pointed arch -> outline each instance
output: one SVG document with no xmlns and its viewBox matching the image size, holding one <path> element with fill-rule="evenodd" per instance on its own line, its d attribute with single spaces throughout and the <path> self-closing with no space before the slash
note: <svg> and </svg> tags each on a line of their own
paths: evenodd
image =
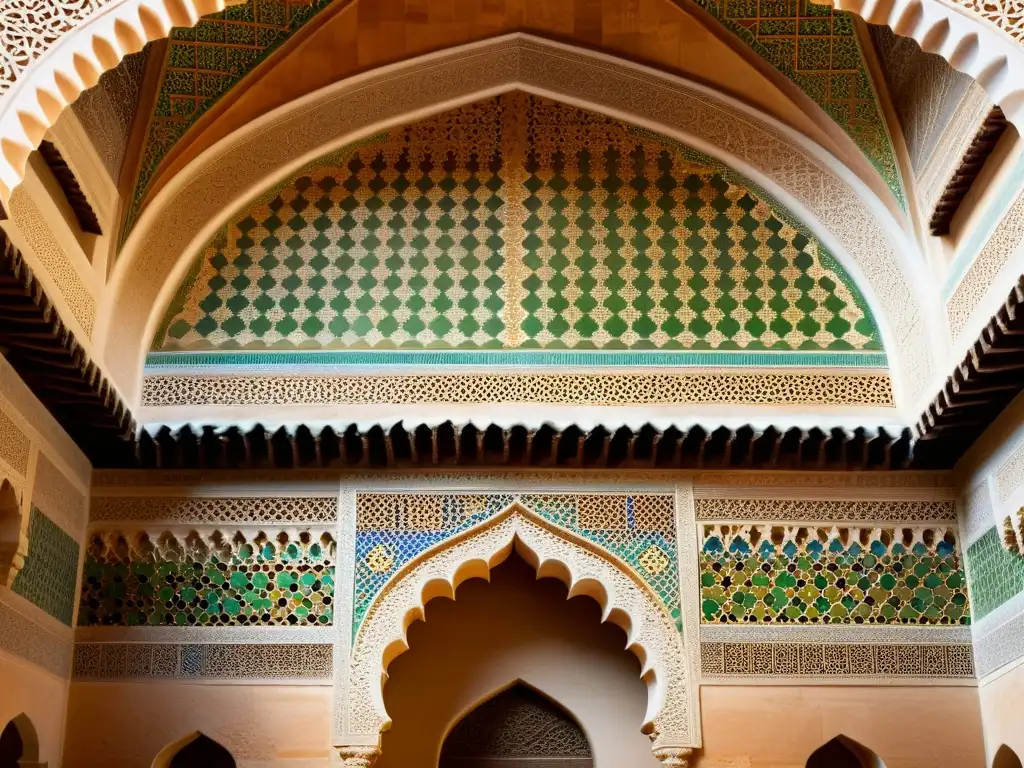
<svg viewBox="0 0 1024 768">
<path fill-rule="evenodd" d="M 39 762 L 39 738 L 34 725 L 24 712 L 9 720 L 0 733 L 0 768 L 45 768 L 45 764 Z"/>
<path fill-rule="evenodd" d="M 140 404 L 145 356 L 167 308 L 202 248 L 237 209 L 320 158 L 391 128 L 515 89 L 629 123 L 686 145 L 735 170 L 767 193 L 813 233 L 859 287 L 878 324 L 892 373 L 897 405 L 909 404 L 929 385 L 944 338 L 939 304 L 910 233 L 878 197 L 830 152 L 766 114 L 703 85 L 616 57 L 522 33 L 513 34 L 439 51 L 348 78 L 290 102 L 245 125 L 199 155 L 160 189 L 144 210 L 126 242 L 111 279 L 111 298 L 102 306 L 94 334 L 106 371 L 133 409 Z"/>
<path fill-rule="evenodd" d="M 806 768 L 885 768 L 884 764 L 876 753 L 858 742 L 844 735 L 840 734 L 827 742 L 812 753 L 806 762 Z"/>
<path fill-rule="evenodd" d="M 198 730 L 161 749 L 152 764 L 152 768 L 235 768 L 235 762 L 229 751 L 223 746 Z"/>
<path fill-rule="evenodd" d="M 0 96 L 0 201 L 6 204 L 13 189 L 21 182 L 29 153 L 37 147 L 46 130 L 55 123 L 62 110 L 127 55 L 141 49 L 147 42 L 168 37 L 172 26 L 193 26 L 201 16 L 224 9 L 225 0 L 100 0 L 87 8 L 94 8 L 91 13 L 64 7 L 56 0 L 50 0 L 25 21 L 16 15 L 14 21 L 30 31 L 16 40 L 9 64 L 0 73 L 0 80 L 13 81 L 8 91 Z M 863 0 L 831 0 L 836 8 L 857 14 L 871 23 L 891 26 L 897 34 L 915 39 L 925 50 L 943 56 L 954 68 L 975 78 L 1019 129 L 1024 127 L 1024 30 L 1018 18 L 1009 11 L 1009 0 L 987 4 L 971 0 L 955 0 L 948 5 L 940 0 L 894 0 L 885 4 Z"/>
<path fill-rule="evenodd" d="M 995 753 L 992 763 L 992 768 L 1024 768 L 1021 760 L 1015 751 L 1006 744 L 1002 744 Z"/>
<path fill-rule="evenodd" d="M 648 688 L 648 704 L 642 730 L 651 735 L 654 748 L 700 746 L 696 691 L 691 680 L 691 664 L 685 643 L 666 610 L 642 578 L 611 553 L 514 503 L 498 515 L 421 553 L 397 572 L 374 599 L 355 637 L 349 669 L 347 722 L 349 734 L 374 745 L 391 723 L 382 698 L 389 664 L 408 649 L 407 634 L 411 623 L 424 617 L 426 603 L 438 596 L 454 599 L 458 586 L 470 578 L 488 579 L 491 570 L 515 552 L 533 568 L 539 578 L 555 577 L 568 586 L 568 596 L 587 595 L 600 605 L 603 621 L 610 621 L 626 632 L 626 647 L 640 660 L 641 676 Z"/>
<path fill-rule="evenodd" d="M 14 575 L 21 565 L 19 553 L 22 541 L 22 522 L 21 505 L 16 491 L 10 481 L 5 478 L 0 481 L 0 585 L 10 586 Z"/>
<path fill-rule="evenodd" d="M 460 768 L 459 760 L 520 757 L 574 758 L 573 768 L 586 763 L 593 768 L 593 752 L 585 731 L 571 711 L 547 693 L 521 680 L 515 680 L 509 685 L 503 686 L 458 714 L 443 736 L 439 768 Z M 533 732 L 501 734 L 501 730 L 505 727 L 509 710 L 504 704 L 514 707 L 523 704 L 535 710 L 531 722 L 519 724 L 524 732 L 533 725 Z M 512 750 L 500 755 L 487 753 L 486 746 L 478 743 L 480 735 L 501 737 Z M 529 740 L 535 751 L 530 754 L 516 754 L 515 749 L 527 746 L 516 742 L 516 738 Z M 545 737 L 547 743 L 537 743 L 537 736 Z"/>
</svg>

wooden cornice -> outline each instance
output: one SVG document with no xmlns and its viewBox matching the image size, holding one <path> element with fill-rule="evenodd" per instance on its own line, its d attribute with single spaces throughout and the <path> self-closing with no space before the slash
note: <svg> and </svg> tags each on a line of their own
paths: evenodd
<svg viewBox="0 0 1024 768">
<path fill-rule="evenodd" d="M 19 252 L 0 228 L 0 347 L 5 358 L 95 466 L 121 466 L 133 461 L 135 445 L 135 424 L 119 396 L 61 320 L 56 309 Z"/>
</svg>

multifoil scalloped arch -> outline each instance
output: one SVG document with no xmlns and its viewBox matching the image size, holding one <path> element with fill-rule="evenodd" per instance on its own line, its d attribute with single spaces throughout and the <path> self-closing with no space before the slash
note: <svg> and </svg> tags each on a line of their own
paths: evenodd
<svg viewBox="0 0 1024 768">
<path fill-rule="evenodd" d="M 189 268 L 191 258 L 237 208 L 321 156 L 390 127 L 516 88 L 635 124 L 681 142 L 737 170 L 765 190 L 814 231 L 861 288 L 878 322 L 892 371 L 897 404 L 911 407 L 932 380 L 939 352 L 948 345 L 935 291 L 914 241 L 881 200 L 831 154 L 778 121 L 708 87 L 610 56 L 517 32 L 394 64 L 344 80 L 279 108 L 233 133 L 195 159 L 156 195 L 125 244 L 94 336 L 101 348 L 105 367 L 129 403 L 138 404 L 145 353 L 166 308 Z"/>
<path fill-rule="evenodd" d="M 0 201 L 7 202 L 12 191 L 22 181 L 26 159 L 61 112 L 83 90 L 95 84 L 102 73 L 115 67 L 125 55 L 140 50 L 146 42 L 167 37 L 172 26 L 193 26 L 201 16 L 224 9 L 225 0 L 41 0 L 31 6 L 12 2 L 0 9 L 0 37 L 5 55 L 0 59 Z M 1019 129 L 1024 129 L 1024 14 L 1020 0 L 952 0 L 948 3 L 938 0 L 830 0 L 835 7 L 855 14 L 872 23 L 889 25 L 898 34 L 916 39 L 924 50 L 939 54 L 958 70 L 975 78 Z"/>
<path fill-rule="evenodd" d="M 351 743 L 362 742 L 376 746 L 379 734 L 391 724 L 382 698 L 389 663 L 408 649 L 407 632 L 413 621 L 424 618 L 426 604 L 436 596 L 455 598 L 458 586 L 469 578 L 487 578 L 491 570 L 515 550 L 536 570 L 538 578 L 553 577 L 568 585 L 570 597 L 586 594 L 600 604 L 603 621 L 610 621 L 626 631 L 627 648 L 640 659 L 642 676 L 648 686 L 648 706 L 642 729 L 652 737 L 653 749 L 700 747 L 699 704 L 687 652 L 692 652 L 673 620 L 643 579 L 609 552 L 514 503 L 496 516 L 423 552 L 399 570 L 375 598 L 355 638 L 349 665 L 346 729 Z"/>
</svg>

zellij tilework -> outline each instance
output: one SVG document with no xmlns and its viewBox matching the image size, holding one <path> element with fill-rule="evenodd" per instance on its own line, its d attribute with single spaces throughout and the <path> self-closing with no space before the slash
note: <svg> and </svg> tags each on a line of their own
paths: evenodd
<svg viewBox="0 0 1024 768">
<path fill-rule="evenodd" d="M 813 99 L 853 140 L 873 164 L 902 204 L 905 198 L 891 142 L 857 38 L 852 15 L 809 0 L 698 0 L 700 5 Z M 279 46 L 329 4 L 329 0 L 295 3 L 284 0 L 247 0 L 202 18 L 194 28 L 172 28 L 156 101 L 147 134 L 124 233 L 131 230 L 162 159 L 205 112 Z"/>
<path fill-rule="evenodd" d="M 414 557 L 454 535 L 488 519 L 515 503 L 603 548 L 631 567 L 648 583 L 678 627 L 681 623 L 673 496 L 650 494 L 434 494 L 366 493 L 357 495 L 356 561 L 353 612 L 353 635 L 358 629 L 375 597 L 389 580 Z"/>
<path fill-rule="evenodd" d="M 78 625 L 140 626 L 145 625 L 202 626 L 278 625 L 291 626 L 329 625 L 333 620 L 334 566 L 330 550 L 322 541 L 306 545 L 296 542 L 279 545 L 272 543 L 240 545 L 232 551 L 209 551 L 204 548 L 167 556 L 128 549 L 134 553 L 124 556 L 124 546 L 102 546 L 89 552 L 84 569 Z"/>
<path fill-rule="evenodd" d="M 967 588 L 953 532 L 945 529 L 915 529 L 823 528 L 723 525 L 704 525 L 700 565 L 703 622 L 804 623 L 953 625 L 970 623 Z"/>
<path fill-rule="evenodd" d="M 79 554 L 79 547 L 74 539 L 38 509 L 33 506 L 30 514 L 28 535 L 29 545 L 28 554 L 12 585 L 12 590 L 68 626 L 72 625 Z"/>
<path fill-rule="evenodd" d="M 880 350 L 879 334 L 857 288 L 812 234 L 762 191 L 728 169 L 682 145 L 593 113 L 515 92 L 396 129 L 358 147 L 338 153 L 267 193 L 236 216 L 199 256 L 168 311 L 154 344 L 156 350 L 333 349 L 757 350 L 827 352 Z"/>
<path fill-rule="evenodd" d="M 995 526 L 967 547 L 966 555 L 970 580 L 972 607 L 975 618 L 979 620 L 1018 594 L 1024 593 L 1024 558 L 1004 547 L 998 530 Z"/>
</svg>

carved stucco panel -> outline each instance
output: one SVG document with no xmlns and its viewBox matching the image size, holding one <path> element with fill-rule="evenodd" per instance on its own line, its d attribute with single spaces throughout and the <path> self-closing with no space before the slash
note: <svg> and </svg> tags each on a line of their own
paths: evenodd
<svg viewBox="0 0 1024 768">
<path fill-rule="evenodd" d="M 380 730 L 390 722 L 383 701 L 383 675 L 386 650 L 396 644 L 405 647 L 407 616 L 423 614 L 426 585 L 443 581 L 453 590 L 471 573 L 504 560 L 513 546 L 521 546 L 535 567 L 547 562 L 559 563 L 570 575 L 570 589 L 581 582 L 598 583 L 604 594 L 585 591 L 600 601 L 604 616 L 612 610 L 629 617 L 628 645 L 642 647 L 646 657 L 645 667 L 653 670 L 657 681 L 650 687 L 646 724 L 654 727 L 653 746 L 700 746 L 699 729 L 694 725 L 697 711 L 696 689 L 691 683 L 683 640 L 672 621 L 640 579 L 606 552 L 536 517 L 515 504 L 509 510 L 419 556 L 398 573 L 375 601 L 356 637 L 349 666 L 348 721 L 346 731 L 349 743 L 376 743 Z"/>
</svg>

